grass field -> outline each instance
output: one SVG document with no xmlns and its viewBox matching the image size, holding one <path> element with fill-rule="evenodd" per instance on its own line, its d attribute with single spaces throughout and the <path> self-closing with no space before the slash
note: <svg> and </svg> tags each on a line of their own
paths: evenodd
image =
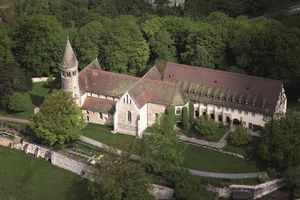
<svg viewBox="0 0 300 200">
<path fill-rule="evenodd" d="M 258 172 L 264 169 L 258 167 L 255 162 L 246 160 L 244 159 L 229 155 L 212 150 L 187 144 L 185 144 L 184 159 L 184 167 L 185 167 L 197 170 L 208 171 L 212 172 L 231 173 L 237 173 Z"/>
<path fill-rule="evenodd" d="M 210 135 L 200 135 L 196 129 L 192 129 L 187 133 L 184 134 L 188 136 L 190 137 L 194 137 L 198 139 L 201 139 L 213 142 L 218 142 L 229 129 L 229 127 L 220 125 L 214 134 Z"/>
<path fill-rule="evenodd" d="M 110 127 L 102 125 L 94 124 L 89 123 L 83 130 L 83 135 L 99 141 L 111 146 L 116 146 L 121 143 L 126 143 L 126 141 L 138 140 L 133 136 L 117 133 L 115 134 L 111 133 L 112 129 Z"/>
<path fill-rule="evenodd" d="M 41 159 L 37 159 L 23 153 L 23 152 L 3 147 L 0 147 L 0 199 L 3 200 L 65 200 L 91 200 L 87 189 L 88 185 L 87 181 L 83 180 L 78 176 L 68 171 L 56 167 Z"/>
<path fill-rule="evenodd" d="M 233 173 L 252 172 L 256 172 L 261 171 L 254 162 L 249 161 L 233 156 L 222 153 L 216 151 L 187 144 L 181 142 L 177 148 L 184 148 L 184 167 L 199 170 L 215 172 Z M 84 135 L 91 138 L 112 146 L 116 146 L 127 141 L 140 141 L 134 137 L 122 134 L 112 134 L 110 128 L 106 126 L 93 124 L 89 124 L 83 131 Z"/>
</svg>

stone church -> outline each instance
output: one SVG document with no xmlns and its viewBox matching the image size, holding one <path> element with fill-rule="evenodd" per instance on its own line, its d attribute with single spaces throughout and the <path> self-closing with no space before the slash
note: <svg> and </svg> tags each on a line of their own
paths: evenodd
<svg viewBox="0 0 300 200">
<path fill-rule="evenodd" d="M 194 116 L 199 117 L 202 115 L 207 115 L 216 121 L 224 124 L 241 123 L 246 127 L 253 129 L 257 127 L 261 127 L 277 113 L 286 113 L 287 101 L 282 82 L 280 81 L 234 73 L 210 69 L 167 62 L 162 74 L 154 65 L 143 77 L 137 77 L 113 72 L 103 71 L 97 59 L 95 60 L 79 72 L 78 69 L 78 62 L 68 39 L 61 64 L 61 77 L 62 89 L 71 93 L 76 99 L 77 103 L 81 108 L 87 122 L 101 124 L 109 125 L 113 127 L 114 132 L 117 132 L 142 137 L 144 130 L 155 122 L 157 118 L 165 112 L 166 106 L 170 105 L 175 106 L 175 115 L 181 115 L 182 107 L 187 106 L 189 101 L 193 102 L 195 111 Z"/>
</svg>

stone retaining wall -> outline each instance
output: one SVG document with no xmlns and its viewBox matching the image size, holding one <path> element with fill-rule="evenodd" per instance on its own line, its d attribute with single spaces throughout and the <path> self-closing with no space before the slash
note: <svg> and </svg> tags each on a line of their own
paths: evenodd
<svg viewBox="0 0 300 200">
<path fill-rule="evenodd" d="M 92 177 L 88 176 L 90 173 L 91 167 L 87 163 L 79 161 L 75 159 L 70 157 L 38 145 L 26 142 L 19 143 L 15 143 L 11 140 L 4 138 L 0 137 L 0 145 L 23 151 L 27 154 L 31 154 L 36 157 L 40 157 L 51 162 L 51 164 L 64 169 L 70 171 L 86 178 L 93 181 Z M 150 192 L 157 200 L 162 199 L 170 200 L 173 199 L 174 189 L 158 185 L 153 184 L 153 188 Z"/>
<path fill-rule="evenodd" d="M 257 199 L 262 197 L 279 189 L 285 186 L 285 183 L 283 178 L 279 179 L 278 179 L 261 184 L 252 186 L 250 185 L 230 185 L 229 188 L 221 188 L 210 185 L 206 186 L 203 186 L 208 190 L 217 193 L 219 197 L 235 199 L 240 199 L 238 200 L 245 199 Z"/>
<path fill-rule="evenodd" d="M 33 83 L 38 82 L 44 82 L 48 80 L 48 77 L 36 77 L 32 78 L 32 81 Z M 56 77 L 52 77 L 53 81 L 55 78 Z"/>
</svg>

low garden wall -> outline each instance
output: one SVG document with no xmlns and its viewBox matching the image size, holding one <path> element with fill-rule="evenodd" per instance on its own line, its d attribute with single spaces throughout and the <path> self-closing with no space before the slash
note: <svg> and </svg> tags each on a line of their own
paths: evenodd
<svg viewBox="0 0 300 200">
<path fill-rule="evenodd" d="M 37 82 L 44 82 L 48 80 L 48 77 L 36 77 L 32 78 L 32 82 L 34 83 Z"/>
<path fill-rule="evenodd" d="M 264 183 L 257 185 L 252 185 L 254 186 L 248 185 L 231 185 L 227 188 L 223 188 L 212 186 L 213 185 L 203 186 L 208 190 L 217 193 L 219 197 L 237 199 L 241 200 L 242 199 L 256 199 L 260 198 L 277 190 L 285 186 L 285 183 L 283 178 L 279 179 L 277 179 Z"/>
<path fill-rule="evenodd" d="M 92 181 L 92 177 L 88 177 L 88 175 L 91 171 L 91 166 L 86 163 L 64 155 L 41 146 L 34 144 L 28 142 L 16 143 L 12 140 L 6 138 L 0 137 L 0 145 L 23 151 L 27 154 L 34 155 L 36 157 L 40 157 L 51 162 L 51 164 L 64 169 L 85 177 Z M 153 189 L 149 192 L 157 199 L 164 199 L 169 200 L 173 199 L 174 189 L 158 185 L 153 184 Z"/>
</svg>

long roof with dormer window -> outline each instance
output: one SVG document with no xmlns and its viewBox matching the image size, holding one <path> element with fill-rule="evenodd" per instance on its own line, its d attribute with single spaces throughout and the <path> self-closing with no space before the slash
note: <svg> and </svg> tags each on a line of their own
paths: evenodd
<svg viewBox="0 0 300 200">
<path fill-rule="evenodd" d="M 274 114 L 277 101 L 283 86 L 281 81 L 246 75 L 235 73 L 211 69 L 186 65 L 167 62 L 165 68 L 163 79 L 164 81 L 175 82 L 179 85 L 181 89 L 191 100 L 223 106 L 258 112 L 271 116 Z"/>
</svg>

